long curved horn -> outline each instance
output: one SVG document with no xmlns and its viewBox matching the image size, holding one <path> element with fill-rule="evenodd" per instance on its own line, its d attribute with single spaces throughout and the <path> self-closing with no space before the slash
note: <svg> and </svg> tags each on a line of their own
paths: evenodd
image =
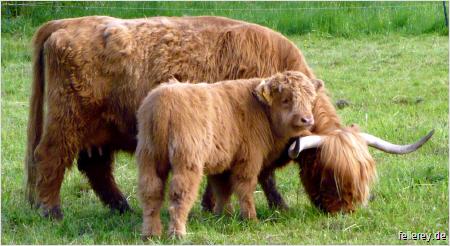
<svg viewBox="0 0 450 246">
<path fill-rule="evenodd" d="M 316 135 L 312 135 L 310 136 L 300 137 L 295 140 L 290 146 L 288 152 L 289 157 L 292 159 L 296 159 L 299 155 L 301 151 L 305 149 L 316 148 L 320 146 L 323 143 L 324 137 Z"/>
<path fill-rule="evenodd" d="M 397 154 L 406 154 L 414 151 L 421 147 L 424 144 L 431 138 L 434 133 L 434 129 L 431 131 L 425 136 L 415 143 L 407 145 L 396 145 L 374 136 L 366 133 L 360 133 L 360 136 L 364 138 L 368 145 L 375 148 L 388 153 Z"/>
<path fill-rule="evenodd" d="M 368 145 L 375 148 L 388 153 L 397 154 L 405 154 L 410 153 L 418 149 L 430 139 L 434 133 L 434 129 L 425 136 L 415 143 L 407 145 L 399 145 L 393 144 L 375 136 L 365 133 L 359 133 L 362 138 L 366 141 Z M 312 135 L 310 136 L 300 137 L 295 140 L 290 146 L 288 150 L 288 154 L 291 159 L 296 159 L 299 155 L 302 150 L 319 147 L 323 143 L 324 137 L 316 135 Z"/>
</svg>

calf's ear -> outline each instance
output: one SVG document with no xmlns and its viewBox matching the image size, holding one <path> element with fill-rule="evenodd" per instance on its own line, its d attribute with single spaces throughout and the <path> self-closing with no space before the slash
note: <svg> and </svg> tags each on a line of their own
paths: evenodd
<svg viewBox="0 0 450 246">
<path fill-rule="evenodd" d="M 322 80 L 318 79 L 312 79 L 311 81 L 312 83 L 315 87 L 316 91 L 320 90 L 322 87 L 323 89 L 324 83 Z"/>
<path fill-rule="evenodd" d="M 257 97 L 259 101 L 265 104 L 270 106 L 272 103 L 272 97 L 270 92 L 270 88 L 268 87 L 268 83 L 264 80 L 262 80 L 260 84 L 254 89 L 253 94 Z"/>
</svg>

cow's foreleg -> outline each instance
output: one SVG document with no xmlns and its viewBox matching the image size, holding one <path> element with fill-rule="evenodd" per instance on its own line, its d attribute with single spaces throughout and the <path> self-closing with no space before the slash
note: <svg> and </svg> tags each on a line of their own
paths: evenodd
<svg viewBox="0 0 450 246">
<path fill-rule="evenodd" d="M 232 193 L 232 189 L 230 177 L 230 172 L 226 172 L 221 174 L 208 176 L 208 182 L 210 182 L 215 200 L 216 200 L 214 209 L 214 213 L 218 215 L 224 212 L 230 215 L 233 211 L 230 200 Z"/>
<path fill-rule="evenodd" d="M 209 180 L 208 179 L 205 190 L 203 194 L 201 204 L 203 211 L 212 212 L 215 206 L 215 198 L 213 192 L 212 186 Z"/>
<path fill-rule="evenodd" d="M 258 178 L 259 183 L 261 186 L 267 199 L 268 204 L 271 209 L 275 209 L 286 210 L 288 209 L 288 206 L 279 192 L 276 187 L 276 183 L 274 171 L 273 169 L 263 170 L 260 174 Z"/>
<path fill-rule="evenodd" d="M 101 149 L 97 148 L 92 148 L 92 150 L 83 150 L 79 152 L 77 162 L 79 170 L 87 177 L 92 188 L 103 203 L 109 207 L 113 211 L 118 211 L 121 213 L 131 210 L 126 199 L 118 187 L 113 176 L 113 166 L 114 152 L 107 146 L 102 146 Z"/>
</svg>

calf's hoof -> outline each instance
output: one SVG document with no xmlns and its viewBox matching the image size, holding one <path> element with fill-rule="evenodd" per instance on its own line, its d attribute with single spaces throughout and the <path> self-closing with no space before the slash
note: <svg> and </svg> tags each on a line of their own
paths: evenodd
<svg viewBox="0 0 450 246">
<path fill-rule="evenodd" d="M 47 207 L 42 207 L 42 215 L 44 218 L 48 218 L 53 220 L 60 221 L 63 219 L 63 214 L 60 207 L 58 206 L 53 206 L 55 207 L 45 208 Z"/>
<path fill-rule="evenodd" d="M 241 212 L 241 217 L 244 221 L 245 220 L 253 222 L 257 222 L 259 221 L 256 215 L 256 213 L 252 214 L 254 213 L 244 214 Z"/>
<path fill-rule="evenodd" d="M 225 214 L 230 216 L 233 215 L 234 211 L 233 207 L 231 203 L 228 203 L 224 208 L 224 212 Z"/>
<path fill-rule="evenodd" d="M 183 238 L 186 234 L 186 226 L 184 225 L 170 225 L 169 228 L 169 237 L 173 239 L 178 239 Z"/>
<path fill-rule="evenodd" d="M 218 216 L 223 215 L 221 214 L 229 215 L 233 215 L 234 211 L 232 204 L 229 201 L 228 203 L 222 206 L 221 206 L 217 204 L 215 205 L 213 213 Z"/>
<path fill-rule="evenodd" d="M 160 237 L 162 234 L 162 225 L 159 221 L 159 223 L 154 223 L 150 225 L 143 225 L 141 238 L 142 238 L 143 241 L 146 241 L 152 237 Z"/>
<path fill-rule="evenodd" d="M 143 242 L 147 242 L 151 239 L 156 237 L 160 237 L 160 235 L 141 235 L 141 238 Z"/>
</svg>

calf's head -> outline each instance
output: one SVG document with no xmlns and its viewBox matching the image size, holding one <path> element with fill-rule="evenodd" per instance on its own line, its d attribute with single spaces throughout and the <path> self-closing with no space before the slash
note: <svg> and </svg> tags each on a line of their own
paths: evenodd
<svg viewBox="0 0 450 246">
<path fill-rule="evenodd" d="M 278 137 L 293 137 L 301 135 L 302 131 L 313 126 L 314 120 L 312 110 L 313 105 L 316 98 L 316 91 L 323 86 L 323 81 L 316 79 L 310 79 L 301 72 L 290 71 L 279 73 L 262 81 L 255 89 L 255 94 L 261 102 L 267 106 L 272 127 L 272 129 Z"/>
</svg>

